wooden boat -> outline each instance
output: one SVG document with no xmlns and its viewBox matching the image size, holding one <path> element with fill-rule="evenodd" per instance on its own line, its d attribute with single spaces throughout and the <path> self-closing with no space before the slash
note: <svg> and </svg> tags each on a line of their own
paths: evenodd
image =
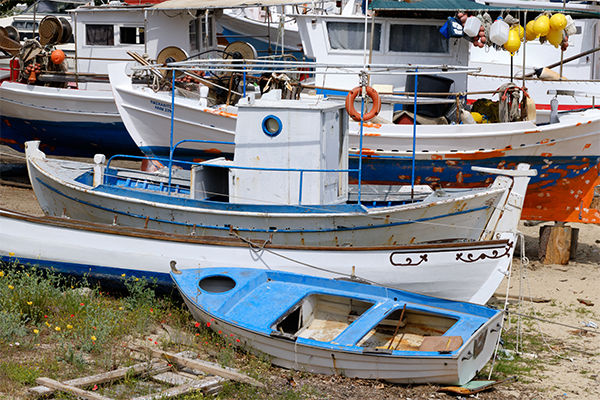
<svg viewBox="0 0 600 400">
<path fill-rule="evenodd" d="M 514 180 L 500 175 L 489 188 L 452 191 L 424 191 L 418 200 L 409 190 L 375 194 L 370 199 L 351 198 L 348 185 L 347 126 L 343 103 L 321 99 L 289 100 L 264 96 L 259 100 L 250 99 L 239 107 L 238 119 L 244 123 L 237 124 L 234 161 L 219 159 L 194 165 L 189 171 L 151 173 L 104 166 L 102 156 L 96 156 L 97 164 L 49 159 L 38 148 L 39 142 L 28 142 L 26 152 L 30 180 L 42 208 L 46 214 L 84 220 L 155 229 L 175 233 L 226 236 L 233 232 L 253 240 L 270 240 L 273 244 L 315 246 L 368 246 L 427 243 L 451 240 L 489 240 L 499 233 L 516 229 L 516 221 L 499 228 L 499 219 L 511 193 L 519 199 L 524 195 L 530 172 L 525 164 L 519 171 L 488 170 L 494 173 L 514 175 Z M 515 203 L 520 212 L 519 200 Z"/>
<path fill-rule="evenodd" d="M 232 267 L 249 267 L 257 269 L 283 271 L 332 278 L 357 280 L 455 300 L 484 304 L 488 301 L 510 269 L 513 253 L 516 246 L 516 232 L 506 232 L 493 240 L 468 242 L 458 240 L 446 243 L 399 246 L 363 246 L 347 247 L 325 246 L 284 246 L 256 240 L 250 241 L 242 237 L 218 237 L 171 234 L 155 230 L 94 223 L 60 217 L 34 216 L 0 208 L 0 260 L 45 268 L 77 276 L 87 276 L 101 281 L 103 285 L 122 283 L 124 273 L 129 280 L 132 276 L 154 280 L 161 289 L 171 289 L 173 284 L 169 274 L 169 261 L 176 256 L 180 269 Z"/>
<path fill-rule="evenodd" d="M 396 383 L 430 383 L 459 385 L 469 382 L 490 359 L 502 327 L 502 311 L 467 303 L 455 302 L 382 287 L 280 272 L 240 268 L 191 269 L 180 271 L 174 266 L 171 275 L 194 318 L 205 323 L 213 330 L 228 336 L 233 342 L 270 357 L 273 364 L 287 368 L 316 373 L 371 379 L 381 379 Z"/>
</svg>

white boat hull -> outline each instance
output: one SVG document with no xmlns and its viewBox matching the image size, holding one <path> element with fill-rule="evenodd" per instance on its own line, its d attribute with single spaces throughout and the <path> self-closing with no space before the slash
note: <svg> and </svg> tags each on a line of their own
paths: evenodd
<svg viewBox="0 0 600 400">
<path fill-rule="evenodd" d="M 359 211 L 306 212 L 310 207 L 303 212 L 292 206 L 276 209 L 236 210 L 236 204 L 224 203 L 199 203 L 184 195 L 181 200 L 155 192 L 143 193 L 135 190 L 115 191 L 109 187 L 98 190 L 88 184 L 76 181 L 84 172 L 93 170 L 93 164 L 47 159 L 34 142 L 27 142 L 26 151 L 30 180 L 42 209 L 46 214 L 103 223 L 115 223 L 125 226 L 150 228 L 172 233 L 227 236 L 232 232 L 251 239 L 272 240 L 274 244 L 291 245 L 325 245 L 338 246 L 359 245 L 368 246 L 424 243 L 458 239 L 473 240 L 484 240 L 494 236 L 500 216 L 494 209 L 506 203 L 512 182 L 508 177 L 498 177 L 492 187 L 452 195 L 432 196 L 425 201 L 396 206 L 368 208 L 361 206 Z M 507 232 L 515 229 L 517 220 L 506 226 Z M 519 215 L 521 205 L 517 205 Z"/>
<path fill-rule="evenodd" d="M 0 259 L 49 268 L 76 275 L 88 274 L 105 281 L 122 281 L 121 275 L 152 278 L 156 278 L 160 286 L 171 285 L 169 262 L 175 258 L 179 269 L 222 267 L 234 266 L 283 271 L 332 278 L 350 279 L 353 274 L 359 280 L 443 298 L 485 304 L 505 277 L 511 265 L 516 239 L 515 233 L 504 233 L 497 241 L 416 246 L 363 247 L 355 248 L 280 246 L 258 244 L 253 248 L 241 240 L 197 237 L 166 234 L 156 231 L 113 226 L 60 218 L 37 217 L 0 209 Z"/>
</svg>

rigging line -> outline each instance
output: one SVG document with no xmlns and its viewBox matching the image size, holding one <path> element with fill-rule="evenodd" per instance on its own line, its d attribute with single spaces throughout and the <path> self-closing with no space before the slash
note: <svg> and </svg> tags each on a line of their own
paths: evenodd
<svg viewBox="0 0 600 400">
<path fill-rule="evenodd" d="M 13 154 L 4 152 L 0 152 L 0 156 L 4 156 L 11 157 L 19 159 L 26 160 L 26 157 L 23 155 L 17 154 Z"/>
<path fill-rule="evenodd" d="M 549 323 L 566 327 L 571 328 L 589 333 L 596 334 L 600 334 L 600 331 L 588 329 L 583 328 L 571 325 L 561 323 L 541 318 L 515 312 L 507 310 L 505 310 L 506 313 L 511 314 L 518 315 L 523 317 L 532 319 L 537 320 L 543 322 Z"/>
<path fill-rule="evenodd" d="M 527 285 L 528 292 L 530 299 L 531 306 L 534 313 L 535 317 L 528 317 L 536 320 L 539 333 L 544 343 L 551 352 L 558 357 L 563 359 L 567 359 L 572 362 L 574 362 L 574 359 L 570 357 L 564 357 L 558 354 L 550 345 L 547 341 L 545 336 L 542 331 L 541 326 L 539 322 L 542 321 L 564 326 L 569 326 L 564 324 L 550 321 L 545 321 L 537 316 L 537 311 L 531 297 L 531 290 L 526 268 L 524 266 L 523 270 L 523 274 L 525 281 Z M 581 328 L 581 330 L 593 333 L 598 333 L 592 331 Z M 579 328 L 573 327 L 575 329 Z"/>
<path fill-rule="evenodd" d="M 503 310 L 505 313 L 508 309 L 508 299 L 511 279 L 513 263 L 511 259 L 506 275 L 508 279 L 506 291 L 506 295 Z M 495 362 L 499 348 L 502 335 L 500 333 L 496 342 L 493 356 L 489 374 L 487 379 L 490 380 L 494 369 Z M 517 230 L 517 240 L 520 240 L 521 248 L 521 253 L 522 257 L 521 262 L 522 264 L 524 260 L 528 261 L 524 255 L 525 253 L 525 249 L 524 234 Z M 504 319 L 501 319 L 501 332 L 504 328 Z M 510 325 L 510 318 L 509 323 Z"/>
<path fill-rule="evenodd" d="M 348 277 L 353 278 L 353 275 L 346 273 L 333 271 L 325 268 L 320 267 L 297 260 L 283 255 L 262 246 L 261 249 L 271 254 L 292 262 L 302 265 L 306 267 L 329 273 Z M 230 235 L 234 236 L 247 243 L 250 247 L 259 248 L 256 244 L 244 238 L 235 232 L 231 232 Z M 378 282 L 372 281 L 361 277 L 360 280 L 374 285 L 381 286 L 386 286 Z M 252 251 L 256 251 L 253 248 Z"/>
</svg>

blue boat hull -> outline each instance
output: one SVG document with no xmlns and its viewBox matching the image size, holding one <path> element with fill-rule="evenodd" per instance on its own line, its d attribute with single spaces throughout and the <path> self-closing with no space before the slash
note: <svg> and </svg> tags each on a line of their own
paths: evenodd
<svg viewBox="0 0 600 400">
<path fill-rule="evenodd" d="M 85 122 L 47 121 L 38 120 L 32 121 L 3 115 L 1 122 L 1 143 L 23 153 L 25 142 L 32 140 L 41 140 L 41 146 L 47 155 L 81 157 L 91 157 L 100 153 L 109 156 L 117 154 L 143 155 L 131 138 L 122 122 L 107 123 Z"/>
</svg>

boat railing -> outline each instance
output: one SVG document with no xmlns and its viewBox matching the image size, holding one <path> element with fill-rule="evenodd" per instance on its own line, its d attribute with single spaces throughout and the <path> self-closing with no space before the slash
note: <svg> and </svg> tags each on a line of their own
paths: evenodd
<svg viewBox="0 0 600 400">
<path fill-rule="evenodd" d="M 331 73 L 354 75 L 358 75 L 361 86 L 367 86 L 369 75 L 383 74 L 388 75 L 413 75 L 415 80 L 414 86 L 413 105 L 415 112 L 417 108 L 418 89 L 418 75 L 433 73 L 446 75 L 459 74 L 480 71 L 480 69 L 460 66 L 400 64 L 395 65 L 381 64 L 322 63 L 310 61 L 260 59 L 256 60 L 216 59 L 205 59 L 201 60 L 187 60 L 178 62 L 166 63 L 166 65 L 153 65 L 145 63 L 138 67 L 131 68 L 135 70 L 146 71 L 156 76 L 171 77 L 170 87 L 175 88 L 176 77 L 177 71 L 194 70 L 217 70 L 223 73 L 243 73 L 243 96 L 246 96 L 246 84 L 248 75 L 254 73 L 286 73 L 308 69 L 315 71 L 319 70 Z M 360 138 L 358 171 L 358 202 L 361 203 L 362 160 L 363 156 L 362 149 L 364 119 L 360 119 Z M 416 117 L 413 122 L 413 136 L 411 188 L 414 188 L 415 176 L 416 128 Z M 175 90 L 171 90 L 171 157 L 173 149 L 173 134 L 175 106 Z M 361 102 L 361 116 L 366 109 L 364 96 Z M 171 176 L 172 166 L 172 158 L 169 162 L 169 177 Z"/>
<path fill-rule="evenodd" d="M 195 166 L 222 168 L 229 170 L 233 169 L 278 172 L 291 172 L 299 174 L 299 204 L 302 204 L 302 196 L 305 173 L 343 173 L 358 172 L 359 170 L 354 168 L 342 169 L 287 168 L 257 167 L 238 166 L 230 163 L 225 164 L 209 160 L 200 163 L 182 160 L 176 160 L 159 157 L 139 156 L 118 154 L 110 157 L 106 163 L 105 168 L 95 168 L 93 181 L 98 184 L 107 184 L 107 180 L 111 178 L 124 179 L 128 187 L 165 192 L 169 194 L 190 194 L 191 180 L 190 182 L 187 172 L 184 177 L 178 176 L 173 177 L 173 164 L 180 166 L 190 165 L 190 169 Z M 111 169 L 111 164 L 115 159 L 136 160 L 143 161 L 152 160 L 161 163 L 169 164 L 169 174 L 160 175 L 143 171 L 130 170 L 125 173 Z M 230 142 L 186 139 L 181 141 L 177 145 L 187 142 L 234 144 Z M 97 167 L 101 166 L 103 158 L 95 159 Z M 222 193 L 215 193 L 222 196 Z"/>
</svg>

